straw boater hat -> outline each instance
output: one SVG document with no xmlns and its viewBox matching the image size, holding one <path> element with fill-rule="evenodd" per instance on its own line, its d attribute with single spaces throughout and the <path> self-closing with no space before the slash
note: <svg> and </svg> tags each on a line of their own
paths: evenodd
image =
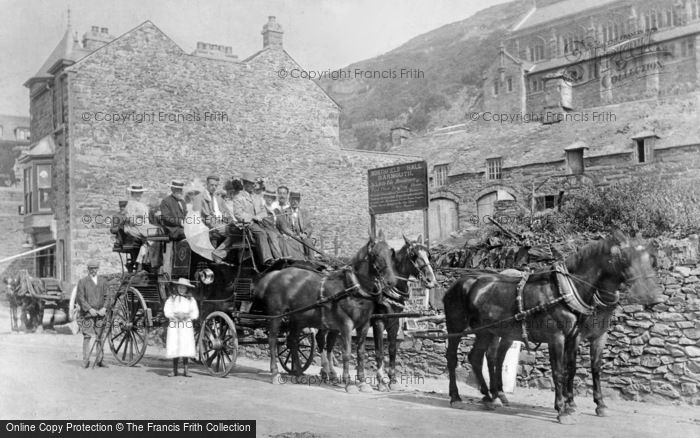
<svg viewBox="0 0 700 438">
<path fill-rule="evenodd" d="M 247 181 L 252 183 L 256 183 L 256 177 L 253 173 L 248 171 L 245 171 L 241 173 L 241 177 L 240 177 L 242 181 Z"/>
<path fill-rule="evenodd" d="M 300 192 L 290 192 L 289 194 L 289 198 L 292 199 L 301 199 L 301 195 Z"/>
<path fill-rule="evenodd" d="M 195 288 L 195 286 L 191 284 L 189 280 L 185 278 L 181 277 L 176 281 L 169 282 L 175 285 L 181 285 L 185 286 L 189 288 Z"/>
<path fill-rule="evenodd" d="M 182 190 L 184 189 L 185 184 L 183 181 L 179 180 L 172 180 L 169 186 L 169 187 Z"/>
<path fill-rule="evenodd" d="M 127 189 L 127 191 L 134 193 L 134 192 L 139 193 L 141 193 L 145 191 L 143 185 L 139 184 L 131 184 Z"/>
<path fill-rule="evenodd" d="M 99 262 L 93 259 L 93 260 L 88 261 L 87 266 L 88 269 L 93 268 L 99 268 Z"/>
<path fill-rule="evenodd" d="M 263 196 L 268 197 L 277 198 L 277 193 L 273 191 L 269 190 L 266 190 L 263 194 Z"/>
</svg>

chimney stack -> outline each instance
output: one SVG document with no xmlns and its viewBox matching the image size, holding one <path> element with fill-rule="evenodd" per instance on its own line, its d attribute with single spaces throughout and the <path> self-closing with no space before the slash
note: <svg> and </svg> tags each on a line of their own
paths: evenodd
<svg viewBox="0 0 700 438">
<path fill-rule="evenodd" d="M 98 49 L 108 43 L 112 41 L 114 37 L 110 35 L 107 27 L 91 26 L 90 32 L 86 32 L 83 36 L 82 42 L 83 48 L 92 51 Z"/>
<path fill-rule="evenodd" d="M 261 34 L 263 35 L 263 48 L 277 48 L 281 49 L 283 45 L 283 30 L 281 26 L 276 22 L 276 16 L 269 16 L 268 21 L 263 27 Z"/>
<path fill-rule="evenodd" d="M 207 43 L 199 41 L 196 49 L 192 54 L 192 55 L 205 57 L 214 59 L 218 59 L 230 61 L 238 61 L 238 56 L 233 54 L 231 46 L 227 46 Z"/>
</svg>

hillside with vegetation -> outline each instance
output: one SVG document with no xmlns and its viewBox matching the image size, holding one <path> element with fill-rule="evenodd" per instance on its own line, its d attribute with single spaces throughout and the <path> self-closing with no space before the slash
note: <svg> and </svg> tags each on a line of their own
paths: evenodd
<svg viewBox="0 0 700 438">
<path fill-rule="evenodd" d="M 390 129 L 395 126 L 408 126 L 415 134 L 434 128 L 463 122 L 466 111 L 480 110 L 482 77 L 485 69 L 497 59 L 499 44 L 509 31 L 532 7 L 532 0 L 519 0 L 485 9 L 466 19 L 449 24 L 414 38 L 397 48 L 380 56 L 355 63 L 343 68 L 352 72 L 356 69 L 363 71 L 394 71 L 397 77 L 386 79 L 359 79 L 355 78 L 335 80 L 326 77 L 318 82 L 342 107 L 340 126 L 341 130 L 341 141 L 344 146 L 370 150 L 387 150 L 390 145 Z M 401 69 L 422 71 L 420 78 L 400 77 Z M 538 2 L 538 6 L 542 7 L 555 1 Z"/>
</svg>

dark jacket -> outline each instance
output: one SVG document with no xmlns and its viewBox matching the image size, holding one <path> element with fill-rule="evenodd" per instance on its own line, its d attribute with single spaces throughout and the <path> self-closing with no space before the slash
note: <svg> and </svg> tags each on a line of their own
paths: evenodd
<svg viewBox="0 0 700 438">
<path fill-rule="evenodd" d="M 186 207 L 185 202 L 177 199 L 171 194 L 162 200 L 160 206 L 161 216 L 160 220 L 162 224 L 167 230 L 171 240 L 181 240 L 185 238 L 183 225 L 186 218 Z"/>
<path fill-rule="evenodd" d="M 90 277 L 89 275 L 79 280 L 77 287 L 76 300 L 80 307 L 82 317 L 89 317 L 89 310 L 92 309 L 99 310 L 103 307 L 107 308 L 110 306 L 109 297 L 109 292 L 106 280 L 103 278 L 98 276 L 96 285 Z"/>
</svg>

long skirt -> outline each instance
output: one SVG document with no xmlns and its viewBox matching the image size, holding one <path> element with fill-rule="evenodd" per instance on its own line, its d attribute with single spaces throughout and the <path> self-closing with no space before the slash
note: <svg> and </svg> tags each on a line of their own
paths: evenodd
<svg viewBox="0 0 700 438">
<path fill-rule="evenodd" d="M 189 357 L 194 358 L 197 356 L 195 342 L 193 324 L 193 320 L 179 321 L 171 319 L 168 324 L 166 344 L 166 358 Z"/>
</svg>

